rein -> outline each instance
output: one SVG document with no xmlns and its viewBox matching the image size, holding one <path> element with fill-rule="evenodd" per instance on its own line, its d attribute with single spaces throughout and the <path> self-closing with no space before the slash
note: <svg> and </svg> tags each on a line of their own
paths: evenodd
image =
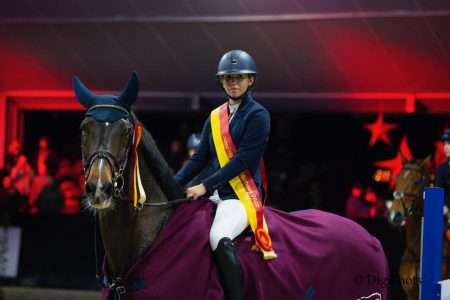
<svg viewBox="0 0 450 300">
<path fill-rule="evenodd" d="M 188 202 L 192 200 L 189 198 L 180 198 L 178 199 L 177 199 L 165 202 L 147 202 L 142 205 L 145 207 L 165 207 L 172 206 L 178 204 Z"/>
</svg>

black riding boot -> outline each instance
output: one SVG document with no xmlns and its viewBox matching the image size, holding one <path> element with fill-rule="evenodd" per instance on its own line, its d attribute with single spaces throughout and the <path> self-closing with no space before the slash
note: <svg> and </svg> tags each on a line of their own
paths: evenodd
<svg viewBox="0 0 450 300">
<path fill-rule="evenodd" d="M 242 273 L 238 255 L 235 248 L 234 244 L 231 239 L 227 238 L 222 238 L 219 242 L 217 249 L 214 252 L 214 256 L 219 270 L 222 286 L 224 290 L 226 300 L 243 300 L 243 294 Z"/>
</svg>

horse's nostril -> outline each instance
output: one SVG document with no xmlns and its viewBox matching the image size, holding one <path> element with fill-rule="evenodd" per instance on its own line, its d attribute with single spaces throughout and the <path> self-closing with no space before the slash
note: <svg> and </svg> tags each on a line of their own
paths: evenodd
<svg viewBox="0 0 450 300">
<path fill-rule="evenodd" d="M 96 186 L 95 184 L 91 182 L 87 182 L 85 186 L 86 194 L 93 194 L 95 192 Z"/>
</svg>

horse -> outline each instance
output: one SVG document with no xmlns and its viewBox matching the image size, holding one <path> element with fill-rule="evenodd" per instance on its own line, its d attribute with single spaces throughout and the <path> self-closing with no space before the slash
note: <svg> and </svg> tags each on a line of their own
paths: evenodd
<svg viewBox="0 0 450 300">
<path fill-rule="evenodd" d="M 195 299 L 224 300 L 224 295 L 209 245 L 209 230 L 214 216 L 215 204 L 206 198 L 195 201 L 186 201 L 183 190 L 174 179 L 172 171 L 163 157 L 149 131 L 144 128 L 132 110 L 132 105 L 138 96 L 138 78 L 134 72 L 120 96 L 94 95 L 76 76 L 73 81 L 74 91 L 79 102 L 87 109 L 81 124 L 81 148 L 85 178 L 85 189 L 88 205 L 98 218 L 99 228 L 105 251 L 101 277 L 102 289 L 102 299 L 157 299 L 161 300 L 178 299 Z M 237 249 L 241 262 L 245 299 L 307 299 L 311 300 L 340 299 L 386 299 L 388 287 L 388 268 L 385 255 L 379 241 L 353 221 L 330 213 L 316 210 L 307 210 L 288 213 L 265 206 L 264 212 L 278 258 L 268 261 L 263 260 L 260 252 L 251 250 L 255 240 L 248 230 L 236 239 Z"/>
<path fill-rule="evenodd" d="M 423 195 L 424 188 L 431 185 L 432 178 L 429 169 L 430 158 L 408 161 L 402 158 L 403 167 L 396 181 L 395 189 L 393 194 L 394 198 L 390 212 L 390 217 L 394 224 L 403 225 L 405 234 L 405 248 L 401 260 L 399 270 L 400 282 L 408 300 L 414 300 L 419 299 L 420 267 L 421 235 L 421 228 L 424 204 Z M 450 278 L 450 267 L 449 263 L 450 245 L 443 231 L 444 236 L 442 274 L 443 278 Z"/>
</svg>

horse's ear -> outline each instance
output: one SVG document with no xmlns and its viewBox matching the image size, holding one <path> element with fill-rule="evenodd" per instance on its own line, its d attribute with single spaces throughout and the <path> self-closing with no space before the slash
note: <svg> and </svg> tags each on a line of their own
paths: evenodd
<svg viewBox="0 0 450 300">
<path fill-rule="evenodd" d="M 72 81 L 74 91 L 76 96 L 78 100 L 85 108 L 89 108 L 91 106 L 93 99 L 93 95 L 87 87 L 83 84 L 79 78 L 75 76 Z"/>
<path fill-rule="evenodd" d="M 420 166 L 422 167 L 429 168 L 431 164 L 431 155 L 429 155 L 421 162 Z"/>
<path fill-rule="evenodd" d="M 125 106 L 128 108 L 134 103 L 137 97 L 139 90 L 139 80 L 136 72 L 133 72 L 130 77 L 126 86 L 119 98 L 120 102 Z"/>
</svg>

